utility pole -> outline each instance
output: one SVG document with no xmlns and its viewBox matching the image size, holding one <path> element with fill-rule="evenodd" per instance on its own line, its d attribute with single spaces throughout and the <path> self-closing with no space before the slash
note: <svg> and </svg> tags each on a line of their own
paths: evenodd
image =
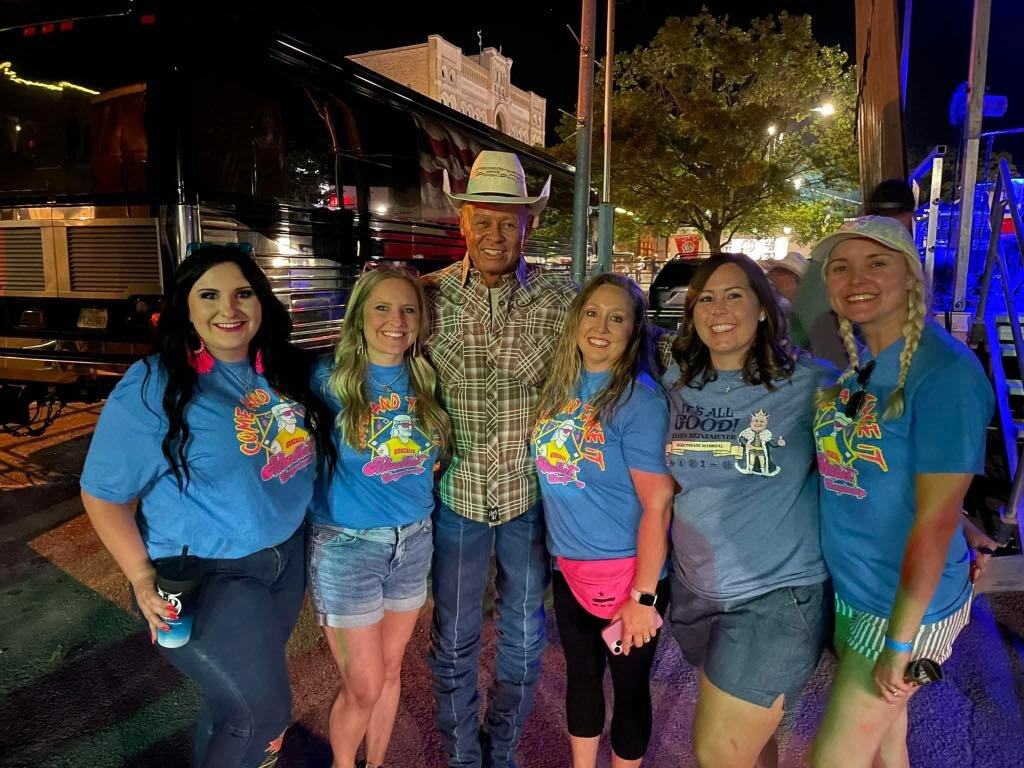
<svg viewBox="0 0 1024 768">
<path fill-rule="evenodd" d="M 604 105 L 602 195 L 599 210 L 599 235 L 597 273 L 605 273 L 612 271 L 614 246 L 614 207 L 610 201 L 611 191 L 611 157 L 612 99 L 614 43 L 614 26 L 615 0 L 607 0 L 606 55 L 604 71 L 605 78 Z"/>
<path fill-rule="evenodd" d="M 577 117 L 577 142 L 575 186 L 573 216 L 573 240 L 572 271 L 573 279 L 581 286 L 585 281 L 589 240 L 590 176 L 594 72 L 594 59 L 596 0 L 583 0 L 581 30 Z"/>
<path fill-rule="evenodd" d="M 889 178 L 906 178 L 907 173 L 902 120 L 899 41 L 897 17 L 897 0 L 855 0 L 857 66 L 859 79 L 857 131 L 862 199 L 866 199 L 877 183 Z"/>
<path fill-rule="evenodd" d="M 975 0 L 973 17 L 968 99 L 961 166 L 960 197 L 960 208 L 958 220 L 953 306 L 953 311 L 963 311 L 965 307 L 966 283 L 969 265 L 972 238 L 980 136 L 982 126 L 991 10 L 991 0 Z"/>
</svg>

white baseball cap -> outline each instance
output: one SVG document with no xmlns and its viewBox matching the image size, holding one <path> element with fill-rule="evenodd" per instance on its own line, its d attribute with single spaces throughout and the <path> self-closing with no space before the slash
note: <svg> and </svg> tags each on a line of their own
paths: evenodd
<svg viewBox="0 0 1024 768">
<path fill-rule="evenodd" d="M 795 251 L 790 251 L 781 259 L 772 259 L 762 260 L 761 264 L 765 272 L 768 273 L 775 269 L 783 269 L 795 275 L 798 279 L 802 279 L 808 267 L 808 260 L 802 255 Z"/>
</svg>

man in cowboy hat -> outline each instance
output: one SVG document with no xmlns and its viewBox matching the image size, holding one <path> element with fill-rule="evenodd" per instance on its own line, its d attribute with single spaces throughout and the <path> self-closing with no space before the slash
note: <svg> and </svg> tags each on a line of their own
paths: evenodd
<svg viewBox="0 0 1024 768">
<path fill-rule="evenodd" d="M 546 639 L 543 598 L 550 574 L 536 470 L 528 449 L 536 402 L 568 309 L 577 289 L 568 275 L 547 273 L 522 258 L 523 246 L 549 196 L 550 177 L 538 195 L 529 196 L 522 167 L 516 154 L 483 150 L 474 162 L 465 192 L 453 193 L 445 174 L 444 192 L 458 212 L 467 250 L 464 260 L 423 278 L 431 310 L 430 334 L 425 346 L 438 373 L 443 403 L 453 419 L 454 455 L 439 484 L 440 503 L 434 515 L 435 541 L 432 582 L 435 602 L 429 660 L 438 707 L 437 720 L 450 766 L 514 767 L 517 742 L 530 712 Z M 481 731 L 477 683 L 483 607 L 493 547 L 496 561 L 497 662 L 484 725 Z"/>
</svg>

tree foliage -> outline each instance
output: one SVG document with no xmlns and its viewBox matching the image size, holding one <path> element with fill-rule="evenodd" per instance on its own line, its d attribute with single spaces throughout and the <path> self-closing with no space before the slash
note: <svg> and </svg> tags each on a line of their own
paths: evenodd
<svg viewBox="0 0 1024 768">
<path fill-rule="evenodd" d="M 801 239 L 819 236 L 829 217 L 837 219 L 856 212 L 856 203 L 850 200 L 857 183 L 857 154 L 854 131 L 856 85 L 853 70 L 846 66 L 847 55 L 838 47 L 820 46 L 813 37 L 810 16 L 770 16 L 754 20 L 747 30 L 704 11 L 694 17 L 668 19 L 649 45 L 615 57 L 612 117 L 612 188 L 614 203 L 634 213 L 637 222 L 665 235 L 683 226 L 696 228 L 715 250 L 719 250 L 736 232 L 771 237 L 789 225 Z M 576 120 L 564 119 L 558 130 L 564 142 L 553 150 L 562 160 L 574 162 Z M 600 184 L 600 99 L 596 99 L 592 179 Z M 828 117 L 816 109 L 830 102 L 836 111 Z"/>
</svg>

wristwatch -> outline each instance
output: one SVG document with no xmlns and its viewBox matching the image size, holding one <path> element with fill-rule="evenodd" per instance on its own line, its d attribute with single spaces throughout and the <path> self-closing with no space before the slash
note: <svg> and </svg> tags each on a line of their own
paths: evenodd
<svg viewBox="0 0 1024 768">
<path fill-rule="evenodd" d="M 632 599 L 642 605 L 652 607 L 656 605 L 657 599 L 656 593 L 642 592 L 634 588 L 632 588 L 630 592 Z"/>
</svg>

